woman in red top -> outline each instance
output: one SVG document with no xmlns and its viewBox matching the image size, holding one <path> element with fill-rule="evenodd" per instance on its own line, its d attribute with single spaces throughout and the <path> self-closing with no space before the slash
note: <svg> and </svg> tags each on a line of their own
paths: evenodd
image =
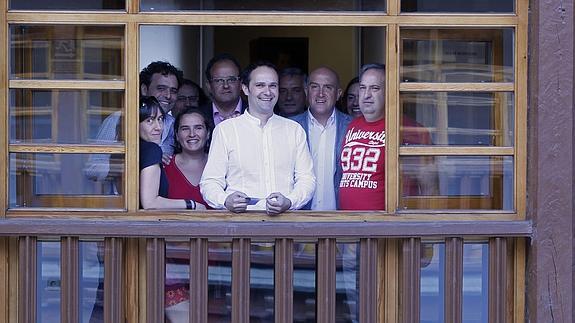
<svg viewBox="0 0 575 323">
<path fill-rule="evenodd" d="M 168 198 L 175 199 L 190 199 L 195 201 L 208 207 L 207 203 L 202 198 L 199 187 L 199 182 L 207 160 L 209 143 L 213 127 L 209 123 L 208 119 L 202 111 L 195 108 L 190 108 L 179 114 L 174 123 L 175 145 L 174 149 L 175 153 L 170 163 L 165 166 L 166 173 L 169 185 Z"/>
<path fill-rule="evenodd" d="M 175 153 L 169 164 L 165 166 L 165 171 L 168 182 L 168 199 L 187 199 L 195 201 L 198 205 L 202 204 L 209 208 L 200 193 L 199 182 L 207 160 L 209 143 L 211 136 L 212 127 L 207 117 L 198 108 L 189 108 L 177 116 L 174 125 L 175 145 L 174 149 Z M 189 283 L 187 279 L 178 278 L 167 268 L 180 265 L 189 265 L 189 252 L 184 251 L 189 244 L 169 243 L 166 247 L 166 259 L 167 265 L 166 272 L 165 303 L 166 315 L 172 323 L 183 322 L 188 322 L 189 298 Z"/>
</svg>

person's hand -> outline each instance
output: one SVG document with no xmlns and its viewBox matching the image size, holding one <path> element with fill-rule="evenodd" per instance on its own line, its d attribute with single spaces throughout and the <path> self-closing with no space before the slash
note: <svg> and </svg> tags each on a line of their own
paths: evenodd
<svg viewBox="0 0 575 323">
<path fill-rule="evenodd" d="M 162 163 L 167 166 L 168 165 L 169 165 L 171 161 L 173 156 L 167 155 L 168 154 L 163 154 L 162 157 Z"/>
<path fill-rule="evenodd" d="M 232 212 L 237 213 L 245 212 L 247 209 L 247 196 L 245 193 L 241 192 L 235 192 L 231 194 L 226 198 L 224 205 L 228 210 Z"/>
<path fill-rule="evenodd" d="M 266 211 L 268 215 L 276 215 L 286 211 L 291 207 L 291 201 L 286 197 L 279 192 L 275 192 L 270 194 L 266 199 Z"/>
</svg>

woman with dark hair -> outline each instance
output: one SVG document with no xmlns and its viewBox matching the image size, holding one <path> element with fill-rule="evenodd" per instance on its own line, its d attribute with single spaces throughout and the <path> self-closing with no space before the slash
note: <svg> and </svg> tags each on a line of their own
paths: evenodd
<svg viewBox="0 0 575 323">
<path fill-rule="evenodd" d="M 169 185 L 168 198 L 175 199 L 183 198 L 186 199 L 192 199 L 202 204 L 207 207 L 207 203 L 202 198 L 199 187 L 199 182 L 207 160 L 209 144 L 213 127 L 210 123 L 210 118 L 206 116 L 204 112 L 196 108 L 188 108 L 178 115 L 174 124 L 174 141 L 175 145 L 174 150 L 175 154 L 170 162 L 165 168 L 166 173 Z"/>
<path fill-rule="evenodd" d="M 210 123 L 211 118 L 207 117 L 203 111 L 192 107 L 182 111 L 177 115 L 174 125 L 174 150 L 175 154 L 165 168 L 169 185 L 168 198 L 173 199 L 185 199 L 196 200 L 198 206 L 207 207 L 207 203 L 202 198 L 199 187 L 199 182 L 207 160 L 209 144 L 213 127 Z M 176 274 L 166 269 L 165 294 L 165 313 L 171 323 L 189 322 L 189 280 L 179 278 Z M 166 264 L 172 265 L 189 264 L 189 257 L 182 257 L 181 251 L 189 247 L 189 243 L 175 243 L 166 243 Z"/>
<path fill-rule="evenodd" d="M 140 173 L 140 206 L 145 209 L 173 208 L 190 209 L 206 209 L 203 205 L 189 199 L 168 199 L 168 193 L 169 189 L 168 182 L 165 172 L 162 166 L 162 151 L 159 145 L 160 144 L 163 127 L 164 112 L 158 100 L 154 97 L 141 97 L 139 109 L 139 133 L 140 161 L 139 165 Z"/>
<path fill-rule="evenodd" d="M 346 111 L 344 111 L 354 118 L 358 117 L 362 115 L 361 111 L 359 107 L 359 78 L 355 76 L 348 84 L 344 93 L 344 99 Z"/>
</svg>

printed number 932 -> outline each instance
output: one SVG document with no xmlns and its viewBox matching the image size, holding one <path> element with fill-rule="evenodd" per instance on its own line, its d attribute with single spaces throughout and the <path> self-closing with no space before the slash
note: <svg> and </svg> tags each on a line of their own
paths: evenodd
<svg viewBox="0 0 575 323">
<path fill-rule="evenodd" d="M 360 146 L 354 147 L 346 147 L 342 150 L 341 159 L 343 171 L 347 171 L 350 170 L 354 171 L 371 172 L 376 172 L 377 168 L 377 162 L 379 159 L 381 151 L 377 148 L 368 148 Z"/>
</svg>

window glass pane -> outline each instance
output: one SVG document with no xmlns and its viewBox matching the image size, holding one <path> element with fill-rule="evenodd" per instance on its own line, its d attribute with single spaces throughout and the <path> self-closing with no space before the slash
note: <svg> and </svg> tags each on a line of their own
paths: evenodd
<svg viewBox="0 0 575 323">
<path fill-rule="evenodd" d="M 187 322 L 189 318 L 189 286 L 190 282 L 189 278 L 190 272 L 190 245 L 189 241 L 184 241 L 180 242 L 167 242 L 165 248 L 165 296 L 164 300 L 165 310 L 165 314 L 170 322 Z"/>
<path fill-rule="evenodd" d="M 37 297 L 36 301 L 37 323 L 43 323 L 60 322 L 61 292 L 61 255 L 60 242 L 49 242 L 43 241 L 37 243 Z"/>
<path fill-rule="evenodd" d="M 463 307 L 462 314 L 464 323 L 488 323 L 488 243 L 469 244 L 465 243 L 463 251 Z M 498 286 L 502 288 L 505 286 Z"/>
<path fill-rule="evenodd" d="M 401 194 L 400 209 L 474 209 L 513 210 L 514 205 L 513 190 L 513 157 L 509 156 L 402 156 L 400 160 L 400 186 Z"/>
<path fill-rule="evenodd" d="M 80 321 L 84 323 L 104 323 L 104 245 L 104 241 L 80 241 L 79 257 L 80 261 L 80 278 L 79 282 L 80 286 L 79 297 L 80 309 Z"/>
<path fill-rule="evenodd" d="M 274 243 L 251 243 L 251 250 L 250 275 L 250 322 L 274 323 L 274 302 L 275 298 L 274 289 Z"/>
<path fill-rule="evenodd" d="M 444 272 L 445 260 L 445 243 L 422 243 L 421 248 L 421 266 L 420 289 L 420 316 L 421 322 L 430 323 L 440 323 L 444 322 L 444 299 L 445 293 L 444 289 L 445 283 L 445 276 Z"/>
<path fill-rule="evenodd" d="M 108 122 L 115 116 L 120 117 L 124 106 L 124 91 L 102 90 L 45 90 L 23 89 L 10 89 L 10 144 L 25 143 L 76 144 L 120 144 L 123 140 L 123 131 L 118 131 L 119 138 L 105 138 L 103 133 L 99 134 L 99 130 L 104 121 Z M 121 121 L 117 126 L 122 129 Z M 111 115 L 110 119 L 106 119 Z"/>
<path fill-rule="evenodd" d="M 30 25 L 10 25 L 10 79 L 71 79 L 94 80 L 124 80 L 123 60 L 124 56 L 124 26 L 85 26 L 63 25 L 50 26 Z"/>
<path fill-rule="evenodd" d="M 358 322 L 359 318 L 358 308 L 359 300 L 359 243 L 337 243 L 336 266 L 336 322 L 341 323 L 348 323 Z"/>
<path fill-rule="evenodd" d="M 344 0 L 277 0 L 272 2 L 253 0 L 245 0 L 241 1 L 233 0 L 215 0 L 211 1 L 195 0 L 175 0 L 171 1 L 153 0 L 141 0 L 140 7 L 142 11 L 161 11 L 184 10 L 235 10 L 266 11 L 270 10 L 289 11 L 377 11 L 381 12 L 385 11 L 385 7 L 386 1 L 378 0 L 356 0 L 352 1 Z"/>
<path fill-rule="evenodd" d="M 294 263 L 293 280 L 293 322 L 299 323 L 316 322 L 316 301 L 317 297 L 316 290 L 316 255 L 317 245 L 314 243 L 294 243 L 293 248 L 293 259 Z"/>
<path fill-rule="evenodd" d="M 219 323 L 224 323 L 231 322 L 232 296 L 231 291 L 232 269 L 232 244 L 227 242 L 217 242 L 213 243 L 209 243 L 208 260 L 208 322 Z"/>
<path fill-rule="evenodd" d="M 402 109 L 400 134 L 402 145 L 408 146 L 415 145 L 455 145 L 478 146 L 514 146 L 514 94 L 509 92 L 482 93 L 464 92 L 426 92 L 424 93 L 402 93 L 400 99 Z"/>
<path fill-rule="evenodd" d="M 401 33 L 401 82 L 512 82 L 514 78 L 514 33 L 512 28 L 494 29 L 404 29 Z"/>
<path fill-rule="evenodd" d="M 451 12 L 474 13 L 512 13 L 514 10 L 514 0 L 477 0 L 473 1 L 457 0 L 401 0 L 401 12 Z"/>
<path fill-rule="evenodd" d="M 102 154 L 91 155 L 87 154 L 15 153 L 10 153 L 10 207 L 43 207 L 66 208 L 123 208 L 124 203 L 121 191 L 124 174 L 124 155 L 109 156 Z M 90 180 L 88 176 L 90 169 L 89 158 L 109 160 L 110 171 L 107 180 L 97 181 Z M 100 166 L 101 162 L 93 162 L 95 166 Z"/>
<path fill-rule="evenodd" d="M 49 1 L 43 0 L 10 0 L 10 10 L 119 10 L 125 8 L 125 0 L 100 0 L 80 1 L 58 0 L 53 0 Z"/>
</svg>

